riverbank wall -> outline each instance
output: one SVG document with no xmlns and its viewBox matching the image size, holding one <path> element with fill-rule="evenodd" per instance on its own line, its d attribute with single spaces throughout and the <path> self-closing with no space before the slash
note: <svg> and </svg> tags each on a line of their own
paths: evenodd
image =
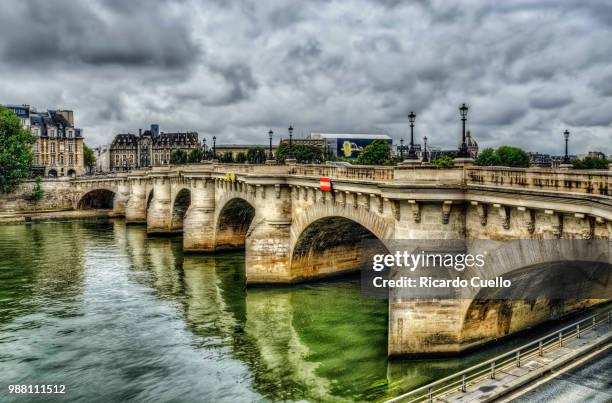
<svg viewBox="0 0 612 403">
<path fill-rule="evenodd" d="M 74 192 L 68 179 L 58 179 L 54 180 L 46 179 L 41 182 L 43 193 L 41 200 L 34 200 L 33 195 L 36 181 L 32 180 L 21 183 L 14 192 L 8 194 L 0 193 L 0 214 L 12 214 L 19 215 L 19 213 L 29 214 L 27 213 L 72 210 L 75 204 L 74 196 Z"/>
</svg>

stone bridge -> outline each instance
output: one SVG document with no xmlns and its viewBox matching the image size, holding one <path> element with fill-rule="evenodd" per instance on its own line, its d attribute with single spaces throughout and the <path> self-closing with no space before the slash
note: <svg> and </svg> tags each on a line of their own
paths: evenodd
<svg viewBox="0 0 612 403">
<path fill-rule="evenodd" d="M 316 279 L 355 271 L 362 259 L 361 240 L 370 239 L 382 241 L 390 239 L 412 240 L 443 239 L 509 241 L 514 240 L 583 239 L 612 240 L 612 172 L 478 167 L 439 169 L 432 167 L 343 167 L 304 165 L 201 164 L 160 168 L 102 177 L 81 177 L 70 180 L 74 208 L 112 208 L 115 215 L 125 216 L 126 222 L 146 224 L 149 235 L 182 232 L 184 251 L 209 252 L 244 247 L 246 258 L 247 284 L 283 284 Z M 549 299 L 520 298 L 509 302 L 476 298 L 413 300 L 389 295 L 389 356 L 455 353 L 602 301 L 585 300 L 560 302 Z M 498 264 L 488 271 L 491 278 L 529 269 L 535 274 L 541 265 L 563 263 L 563 257 L 536 250 L 523 257 L 498 258 Z M 320 177 L 332 178 L 332 191 L 321 191 Z M 587 255 L 584 259 L 595 262 L 599 259 Z"/>
</svg>

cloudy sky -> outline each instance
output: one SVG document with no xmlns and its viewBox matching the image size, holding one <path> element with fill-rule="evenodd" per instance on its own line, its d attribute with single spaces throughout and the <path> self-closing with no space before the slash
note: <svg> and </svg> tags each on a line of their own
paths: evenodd
<svg viewBox="0 0 612 403">
<path fill-rule="evenodd" d="M 469 105 L 469 128 L 483 147 L 507 144 L 554 154 L 562 154 L 562 130 L 571 130 L 571 152 L 580 153 L 596 149 L 612 154 L 612 3 L 608 1 L 432 1 L 371 0 L 367 1 L 193 0 L 127 1 L 3 0 L 0 6 L 0 103 L 27 103 L 38 108 L 72 108 L 90 146 L 108 143 L 117 132 L 135 131 L 157 122 L 164 131 L 195 130 L 208 139 L 216 135 L 219 143 L 266 143 L 269 127 L 283 136 L 291 123 L 299 136 L 315 131 L 389 133 L 396 140 L 410 135 L 406 115 L 412 110 L 417 114 L 416 137 L 428 136 L 431 145 L 454 149 L 461 134 L 457 108 L 463 101 Z"/>
</svg>

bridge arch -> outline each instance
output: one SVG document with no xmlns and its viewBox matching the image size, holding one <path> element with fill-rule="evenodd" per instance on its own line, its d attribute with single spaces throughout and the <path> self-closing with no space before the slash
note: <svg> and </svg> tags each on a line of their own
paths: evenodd
<svg viewBox="0 0 612 403">
<path fill-rule="evenodd" d="M 478 273 L 470 273 L 469 277 L 476 275 L 487 280 L 499 277 L 511 281 L 512 285 L 508 288 L 483 288 L 473 291 L 474 297 L 466 300 L 462 316 L 461 335 L 462 342 L 466 347 L 502 337 L 549 320 L 554 320 L 585 308 L 608 301 L 607 296 L 612 295 L 612 265 L 608 241 L 566 240 L 519 240 L 504 242 L 502 247 L 490 251 L 487 258 L 488 264 Z"/>
<path fill-rule="evenodd" d="M 245 248 L 247 233 L 256 214 L 256 210 L 253 203 L 239 195 L 229 195 L 221 200 L 220 204 L 221 208 L 217 209 L 214 222 L 215 228 L 215 250 L 234 249 L 241 249 Z"/>
<path fill-rule="evenodd" d="M 189 188 L 184 187 L 179 190 L 176 194 L 172 202 L 172 210 L 171 230 L 181 230 L 183 227 L 183 222 L 187 211 L 191 203 L 191 192 Z"/>
<path fill-rule="evenodd" d="M 96 188 L 87 191 L 81 195 L 76 204 L 78 210 L 91 209 L 113 209 L 115 197 L 116 195 L 115 191 L 107 188 Z"/>
<path fill-rule="evenodd" d="M 362 208 L 346 207 L 321 204 L 307 209 L 295 220 L 291 230 L 291 244 L 290 267 L 292 277 L 296 280 L 317 277 L 338 275 L 359 270 L 363 264 L 369 261 L 372 254 L 388 253 L 383 241 L 392 234 L 392 230 L 385 221 L 375 214 Z"/>
</svg>

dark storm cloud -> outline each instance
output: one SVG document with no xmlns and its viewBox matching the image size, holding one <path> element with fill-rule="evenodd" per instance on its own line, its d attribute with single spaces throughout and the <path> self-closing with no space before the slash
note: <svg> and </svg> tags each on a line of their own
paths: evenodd
<svg viewBox="0 0 612 403">
<path fill-rule="evenodd" d="M 98 66 L 110 64 L 133 68 L 143 67 L 180 68 L 196 61 L 201 52 L 190 36 L 189 30 L 181 16 L 163 13 L 168 2 L 128 1 L 109 1 L 96 4 L 76 1 L 60 1 L 30 0 L 21 2 L 13 7 L 4 7 L 0 19 L 0 30 L 2 37 L 1 55 L 3 59 L 15 66 L 58 64 L 65 68 L 71 68 L 80 63 L 93 66 Z"/>
<path fill-rule="evenodd" d="M 469 103 L 468 126 L 483 147 L 511 144 L 538 151 L 558 153 L 559 136 L 566 127 L 581 137 L 579 153 L 595 148 L 611 154 L 612 94 L 612 6 L 606 1 L 515 0 L 510 2 L 471 0 L 456 5 L 444 0 L 412 1 L 380 0 L 322 0 L 302 2 L 240 0 L 231 2 L 215 0 L 93 0 L 88 2 L 73 0 L 3 1 L 0 16 L 0 103 L 30 103 L 39 107 L 69 107 L 75 109 L 77 121 L 92 144 L 108 143 L 114 134 L 160 122 L 163 130 L 197 130 L 210 139 L 215 134 L 220 142 L 257 143 L 265 141 L 269 128 L 283 134 L 291 122 L 300 136 L 310 131 L 387 132 L 397 141 L 408 134 L 407 113 L 412 110 L 417 114 L 417 138 L 427 135 L 432 147 L 457 147 L 460 125 L 457 107 L 463 102 Z"/>
</svg>

